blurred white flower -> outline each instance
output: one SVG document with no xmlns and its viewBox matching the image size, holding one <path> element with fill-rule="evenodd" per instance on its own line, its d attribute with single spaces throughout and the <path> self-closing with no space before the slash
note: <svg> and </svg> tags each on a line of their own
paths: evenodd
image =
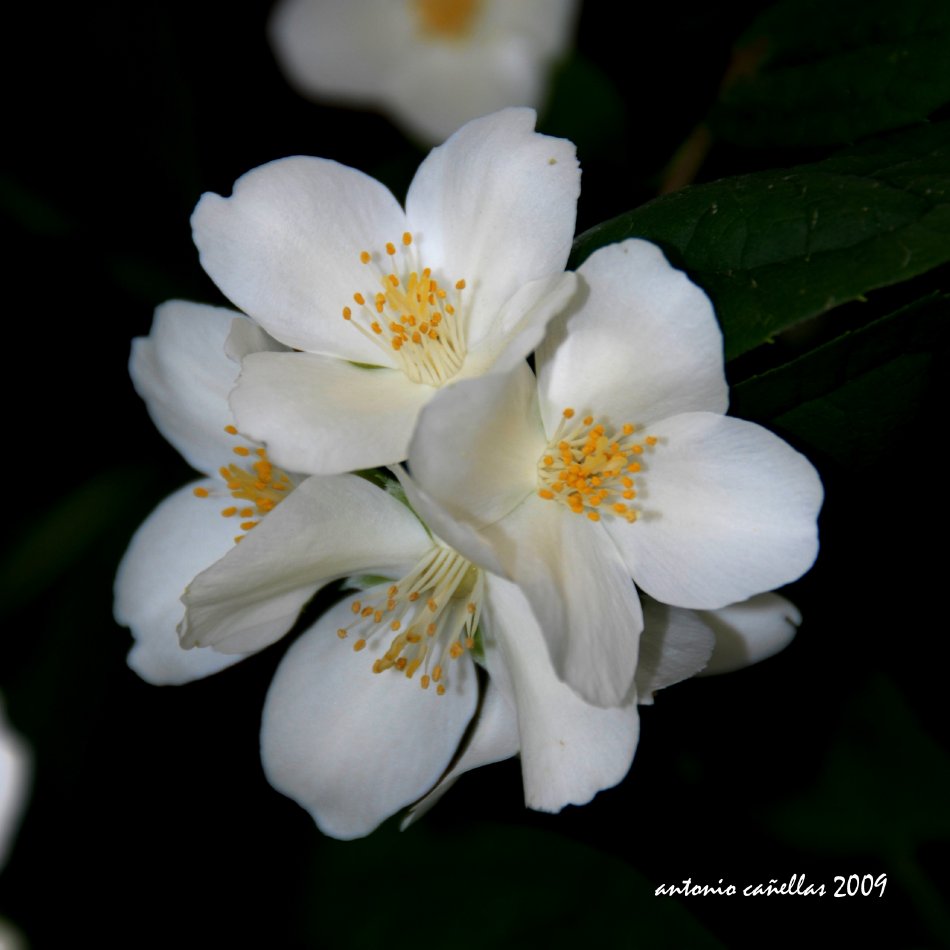
<svg viewBox="0 0 950 950">
<path fill-rule="evenodd" d="M 29 765 L 30 759 L 27 748 L 22 739 L 7 726 L 2 699 L 0 696 L 0 869 L 4 865 L 8 857 L 25 807 L 30 770 Z"/>
<path fill-rule="evenodd" d="M 355 170 L 320 158 L 290 157 L 255 169 L 238 180 L 230 199 L 206 193 L 193 214 L 194 237 L 205 269 L 222 291 L 263 329 L 291 351 L 248 355 L 230 402 L 240 431 L 264 444 L 282 467 L 312 474 L 336 474 L 404 460 L 418 411 L 445 383 L 514 367 L 536 348 L 552 315 L 564 308 L 576 288 L 576 275 L 564 271 L 573 236 L 580 175 L 572 143 L 536 134 L 532 110 L 512 109 L 469 123 L 423 161 L 408 192 L 405 212 L 384 185 Z"/>
<path fill-rule="evenodd" d="M 474 562 L 519 584 L 543 630 L 557 674 L 589 702 L 609 707 L 624 701 L 638 665 L 637 633 L 644 627 L 636 586 L 659 601 L 682 607 L 715 610 L 794 580 L 812 565 L 818 550 L 816 519 L 824 491 L 812 465 L 781 439 L 757 425 L 725 416 L 728 393 L 723 370 L 721 334 L 708 298 L 651 243 L 633 240 L 599 249 L 578 270 L 583 283 L 574 306 L 554 320 L 536 354 L 537 380 L 525 364 L 506 374 L 465 381 L 441 391 L 422 411 L 408 455 L 417 512 L 440 536 Z"/>
<path fill-rule="evenodd" d="M 428 144 L 438 144 L 468 120 L 511 106 L 539 107 L 544 103 L 551 68 L 571 42 L 577 5 L 576 0 L 281 0 L 271 17 L 270 36 L 276 56 L 289 81 L 304 95 L 345 105 L 379 107 L 415 137 Z"/>
</svg>

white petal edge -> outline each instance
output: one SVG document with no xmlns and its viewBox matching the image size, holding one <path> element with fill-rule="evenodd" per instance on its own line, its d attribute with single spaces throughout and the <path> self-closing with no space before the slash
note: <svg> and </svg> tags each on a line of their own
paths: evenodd
<svg viewBox="0 0 950 950">
<path fill-rule="evenodd" d="M 419 411 L 438 391 L 429 386 L 411 382 L 401 370 L 363 368 L 335 358 L 304 353 L 257 353 L 245 358 L 236 388 L 231 395 L 231 406 L 240 431 L 266 444 L 271 458 L 279 465 L 298 472 L 327 475 L 398 463 L 406 458 L 411 437 Z"/>
<path fill-rule="evenodd" d="M 481 531 L 504 568 L 504 576 L 515 582 L 526 596 L 546 642 L 556 674 L 589 703 L 599 706 L 618 706 L 627 702 L 634 680 L 643 621 L 638 596 L 623 561 L 603 527 L 573 513 L 560 504 L 531 496 L 508 516 Z"/>
<path fill-rule="evenodd" d="M 653 693 L 696 675 L 706 668 L 717 641 L 702 613 L 659 603 L 651 598 L 643 597 L 641 601 L 644 617 L 644 630 L 641 638 L 637 669 L 635 678 L 638 700 L 641 705 L 653 704 Z"/>
<path fill-rule="evenodd" d="M 577 291 L 578 281 L 573 273 L 561 273 L 524 285 L 507 303 L 495 321 L 485 325 L 481 339 L 470 343 L 466 359 L 456 380 L 478 376 L 488 371 L 499 372 L 511 371 L 534 351 L 543 338 L 549 321 L 567 306 Z"/>
<path fill-rule="evenodd" d="M 453 668 L 452 685 L 442 697 L 393 669 L 377 675 L 372 672 L 373 659 L 389 646 L 386 638 L 358 653 L 336 636 L 335 630 L 353 619 L 347 600 L 335 606 L 292 645 L 279 666 L 266 699 L 261 730 L 261 755 L 266 776 L 273 786 L 308 810 L 323 833 L 344 840 L 367 835 L 388 817 L 429 791 L 446 769 L 476 708 L 477 685 L 470 657 L 462 658 Z M 385 597 L 385 585 L 375 590 Z"/>
<path fill-rule="evenodd" d="M 242 659 L 240 655 L 226 656 L 210 649 L 185 650 L 179 643 L 177 627 L 184 614 L 181 596 L 195 575 L 212 565 L 233 548 L 237 525 L 220 515 L 221 505 L 213 499 L 195 497 L 193 488 L 203 483 L 195 482 L 177 491 L 160 503 L 135 533 L 120 564 L 115 581 L 114 613 L 117 622 L 130 628 L 135 642 L 128 656 L 128 664 L 142 679 L 154 685 L 178 685 L 216 673 Z"/>
<path fill-rule="evenodd" d="M 425 815 L 449 790 L 462 775 L 476 768 L 502 761 L 517 754 L 520 746 L 516 711 L 506 696 L 489 679 L 475 722 L 472 734 L 457 759 L 430 792 L 412 806 L 400 826 L 402 831 Z"/>
<path fill-rule="evenodd" d="M 536 357 L 541 410 L 548 433 L 554 432 L 565 406 L 618 427 L 626 423 L 645 425 L 685 411 L 726 412 L 728 392 L 723 365 L 722 336 L 709 297 L 683 273 L 670 265 L 657 245 L 635 238 L 599 249 L 577 270 L 582 283 L 572 308 L 553 321 Z"/>
<path fill-rule="evenodd" d="M 764 593 L 751 598 L 747 601 L 714 611 L 703 611 L 699 615 L 715 635 L 715 649 L 702 675 L 731 672 L 759 662 L 778 653 L 791 643 L 802 620 L 801 614 L 792 602 L 774 593 Z"/>
<path fill-rule="evenodd" d="M 318 589 L 333 580 L 355 574 L 402 575 L 432 546 L 425 528 L 405 505 L 367 480 L 352 475 L 307 478 L 228 554 L 193 580 L 183 598 L 187 610 L 180 631 L 183 646 L 212 646 L 224 653 L 249 653 L 263 648 L 283 636 L 295 622 L 300 610 Z"/>
<path fill-rule="evenodd" d="M 714 610 L 793 581 L 811 567 L 818 552 L 817 515 L 824 495 L 820 479 L 807 459 L 774 434 L 752 423 L 709 413 L 683 413 L 650 427 L 659 440 L 656 448 L 643 454 L 643 474 L 637 477 L 639 519 L 633 525 L 616 518 L 604 521 L 639 587 L 659 601 L 677 606 Z"/>
<path fill-rule="evenodd" d="M 342 318 L 342 307 L 353 304 L 354 293 L 372 294 L 377 287 L 373 269 L 360 263 L 361 251 L 385 257 L 384 243 L 398 241 L 406 228 L 405 217 L 396 199 L 381 183 L 357 170 L 320 158 L 298 156 L 277 160 L 251 170 L 236 181 L 230 198 L 208 193 L 202 196 L 192 216 L 193 237 L 205 270 L 227 297 L 276 339 L 290 347 L 359 362 L 392 366 L 392 359 Z"/>
<path fill-rule="evenodd" d="M 421 412 L 409 449 L 409 471 L 414 481 L 451 516 L 477 527 L 494 522 L 516 507 L 537 485 L 537 464 L 546 444 L 537 410 L 535 379 L 525 362 L 509 373 L 492 374 L 473 380 L 465 380 L 440 390 Z"/>
<path fill-rule="evenodd" d="M 348 0 L 282 0 L 275 7 L 268 26 L 268 34 L 278 62 L 291 84 L 306 95 L 346 102 L 365 103 L 380 99 L 400 50 L 399 36 L 409 37 L 409 23 L 399 4 L 386 0 L 362 0 L 358 4 Z"/>
<path fill-rule="evenodd" d="M 586 804 L 596 793 L 622 781 L 632 763 L 639 736 L 639 722 L 635 693 L 619 708 L 603 708 L 588 704 L 557 676 L 549 658 L 545 640 L 527 601 L 516 585 L 491 575 L 486 580 L 486 634 L 496 641 L 511 678 L 518 715 L 525 800 L 529 808 L 556 813 L 568 804 Z"/>
<path fill-rule="evenodd" d="M 31 755 L 24 741 L 7 726 L 2 697 L 0 697 L 0 870 L 4 866 L 11 851 L 16 832 L 26 806 L 31 769 Z"/>
<path fill-rule="evenodd" d="M 133 340 L 129 370 L 136 390 L 145 402 L 152 420 L 161 433 L 198 472 L 213 473 L 230 452 L 231 443 L 223 428 L 232 422 L 227 397 L 238 375 L 239 366 L 226 355 L 225 344 L 237 314 L 227 309 L 174 300 L 162 304 L 156 309 L 150 334 Z"/>
<path fill-rule="evenodd" d="M 573 238 L 580 174 L 573 144 L 534 132 L 535 112 L 529 109 L 507 109 L 467 123 L 443 145 L 433 150 L 420 167 L 407 194 L 406 213 L 422 260 L 446 281 L 466 280 L 469 337 L 476 341 L 521 285 L 564 270 Z"/>
</svg>

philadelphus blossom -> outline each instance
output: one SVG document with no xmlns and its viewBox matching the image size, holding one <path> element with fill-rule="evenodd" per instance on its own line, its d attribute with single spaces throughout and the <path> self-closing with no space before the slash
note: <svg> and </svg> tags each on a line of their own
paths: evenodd
<svg viewBox="0 0 950 950">
<path fill-rule="evenodd" d="M 440 143 L 465 122 L 509 106 L 542 106 L 551 65 L 569 45 L 577 5 L 575 0 L 319 0 L 284 0 L 276 6 L 270 25 L 270 36 L 279 63 L 290 81 L 306 96 L 356 105 L 379 106 L 418 139 L 431 144 Z"/>
<path fill-rule="evenodd" d="M 544 634 L 557 674 L 591 703 L 610 706 L 624 702 L 637 667 L 641 606 L 631 581 L 656 600 L 679 607 L 717 609 L 794 580 L 812 565 L 817 553 L 817 517 L 823 489 L 812 465 L 783 441 L 757 425 L 724 416 L 727 400 L 720 333 L 709 299 L 653 245 L 633 239 L 595 252 L 578 271 L 584 283 L 575 304 L 553 322 L 536 356 L 537 379 L 526 364 L 507 374 L 462 382 L 441 392 L 422 412 L 409 454 L 415 508 L 433 529 L 471 560 L 515 582 L 526 596 Z"/>
<path fill-rule="evenodd" d="M 230 199 L 206 193 L 192 216 L 194 236 L 204 268 L 224 293 L 287 351 L 248 354 L 231 404 L 239 431 L 267 446 L 273 461 L 287 469 L 314 474 L 335 474 L 403 461 L 419 410 L 447 383 L 514 368 L 538 345 L 550 318 L 564 307 L 576 289 L 576 275 L 563 272 L 572 241 L 580 174 L 572 143 L 534 133 L 534 111 L 512 108 L 468 124 L 424 160 L 410 186 L 404 211 L 386 187 L 356 170 L 320 158 L 290 157 L 255 169 L 238 180 Z"/>
<path fill-rule="evenodd" d="M 225 398 L 242 355 L 277 345 L 243 317 L 220 309 L 173 301 L 158 308 L 150 337 L 135 341 L 130 369 L 135 383 L 159 429 L 198 470 L 208 473 L 163 501 L 134 537 L 117 574 L 115 613 L 136 637 L 129 664 L 150 683 L 178 683 L 210 674 L 281 637 L 295 622 L 301 608 L 322 585 L 344 577 L 353 591 L 296 639 L 278 668 L 265 704 L 261 736 L 263 764 L 270 782 L 309 810 L 322 830 L 343 839 L 367 834 L 383 820 L 413 802 L 421 815 L 463 771 L 521 752 L 526 804 L 546 811 L 588 801 L 597 791 L 620 782 L 630 766 L 638 740 L 637 702 L 651 702 L 653 691 L 695 674 L 710 662 L 730 667 L 754 661 L 785 645 L 799 620 L 792 607 L 778 598 L 739 606 L 721 617 L 651 604 L 635 681 L 614 709 L 590 705 L 557 677 L 529 602 L 516 585 L 475 565 L 426 528 L 393 487 L 390 491 L 355 475 L 305 477 L 276 468 L 262 449 L 235 433 Z M 489 678 L 480 702 L 476 661 L 487 667 Z"/>
</svg>

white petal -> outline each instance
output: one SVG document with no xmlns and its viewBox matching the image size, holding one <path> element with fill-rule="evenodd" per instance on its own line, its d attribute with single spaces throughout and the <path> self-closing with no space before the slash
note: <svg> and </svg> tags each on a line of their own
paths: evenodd
<svg viewBox="0 0 950 950">
<path fill-rule="evenodd" d="M 822 485 L 811 463 L 777 436 L 752 423 L 708 413 L 685 413 L 651 427 L 660 442 L 653 451 L 644 454 L 644 475 L 638 479 L 638 501 L 643 513 L 636 523 L 612 522 L 608 526 L 638 585 L 658 600 L 679 606 L 710 609 L 724 606 L 796 579 L 813 564 L 818 548 L 816 517 L 822 501 Z"/>
<path fill-rule="evenodd" d="M 477 376 L 489 371 L 500 372 L 509 371 L 526 358 L 540 343 L 550 320 L 567 306 L 577 289 L 576 275 L 568 272 L 554 275 L 525 285 L 510 299 L 496 319 L 482 327 L 483 335 L 479 340 L 470 340 L 465 362 L 457 380 Z"/>
<path fill-rule="evenodd" d="M 643 598 L 644 630 L 642 635 L 635 681 L 640 704 L 652 704 L 654 692 L 694 676 L 706 667 L 716 643 L 716 638 L 708 624 L 704 622 L 704 614 L 682 608 L 671 607 L 648 598 Z"/>
<path fill-rule="evenodd" d="M 222 506 L 213 499 L 196 497 L 192 490 L 200 481 L 177 491 L 162 502 L 149 516 L 134 535 L 119 567 L 115 583 L 114 615 L 117 621 L 131 629 L 135 643 L 128 657 L 128 664 L 141 678 L 154 685 L 177 685 L 215 673 L 242 659 L 240 655 L 224 655 L 210 649 L 185 650 L 179 643 L 177 627 L 184 614 L 181 596 L 196 574 L 212 565 L 233 548 L 236 529 L 232 519 L 223 518 L 220 513 Z"/>
<path fill-rule="evenodd" d="M 476 36 L 461 42 L 416 41 L 406 53 L 405 61 L 392 69 L 390 79 L 380 91 L 382 98 L 392 111 L 394 117 L 424 143 L 441 143 L 466 122 L 511 106 L 540 107 L 546 85 L 547 59 L 528 41 L 509 32 L 481 38 Z"/>
<path fill-rule="evenodd" d="M 572 143 L 534 133 L 535 113 L 530 109 L 509 109 L 468 123 L 423 161 L 408 192 L 406 212 L 423 261 L 450 282 L 465 279 L 470 338 L 478 339 L 511 297 L 522 285 L 564 270 L 573 237 L 580 174 Z"/>
<path fill-rule="evenodd" d="M 753 664 L 772 656 L 784 649 L 794 637 L 802 619 L 800 613 L 793 603 L 774 593 L 766 593 L 716 611 L 701 611 L 700 616 L 715 634 L 715 649 L 703 674 L 725 673 Z"/>
<path fill-rule="evenodd" d="M 639 723 L 635 696 L 620 708 L 601 708 L 587 703 L 558 678 L 550 662 L 544 638 L 526 599 L 514 584 L 489 575 L 486 579 L 486 633 L 497 642 L 508 666 L 517 706 L 526 805 L 539 810 L 556 812 L 568 804 L 586 804 L 597 792 L 621 782 L 631 766 L 638 739 Z"/>
<path fill-rule="evenodd" d="M 226 356 L 225 345 L 235 313 L 226 309 L 174 300 L 157 307 L 149 336 L 133 339 L 130 371 L 136 390 L 145 401 L 156 427 L 196 470 L 206 473 L 215 472 L 233 444 L 223 428 L 232 422 L 227 396 L 237 377 L 239 366 Z"/>
<path fill-rule="evenodd" d="M 353 574 L 401 575 L 432 545 L 424 527 L 404 504 L 364 479 L 350 475 L 307 478 L 220 561 L 194 579 L 183 597 L 187 610 L 180 633 L 183 645 L 212 645 L 225 653 L 257 651 L 278 639 L 293 625 L 301 608 L 319 588 L 337 578 Z"/>
<path fill-rule="evenodd" d="M 409 441 L 420 409 L 437 392 L 432 387 L 411 382 L 401 370 L 362 368 L 335 358 L 302 353 L 254 354 L 245 359 L 238 383 L 230 401 L 239 429 L 267 445 L 270 457 L 279 465 L 298 472 L 333 474 L 395 463 L 407 458 Z"/>
<path fill-rule="evenodd" d="M 400 54 L 399 36 L 409 36 L 410 25 L 400 5 L 387 0 L 319 0 L 282 0 L 275 8 L 269 24 L 269 35 L 279 63 L 290 81 L 304 93 L 314 96 L 368 103 L 380 99 L 394 63 Z"/>
<path fill-rule="evenodd" d="M 12 844 L 26 804 L 30 772 L 30 756 L 28 748 L 18 735 L 8 728 L 5 718 L 2 698 L 0 698 L 0 869 L 2 869 L 12 848 Z M 1 939 L 3 935 L 0 931 L 0 947 L 4 946 Z"/>
<path fill-rule="evenodd" d="M 382 253 L 386 241 L 398 241 L 406 228 L 404 215 L 397 201 L 383 185 L 361 172 L 324 159 L 298 156 L 275 161 L 252 170 L 237 180 L 230 199 L 207 193 L 199 202 L 192 217 L 193 236 L 206 272 L 230 299 L 282 343 L 295 348 L 373 364 L 394 365 L 383 352 L 342 318 L 343 306 L 352 306 L 354 293 L 373 294 L 378 288 L 373 269 L 360 263 L 360 252 Z"/>
<path fill-rule="evenodd" d="M 625 565 L 603 527 L 573 513 L 560 504 L 531 496 L 510 515 L 481 531 L 505 569 L 504 574 L 519 585 L 527 597 L 544 635 L 557 675 L 589 702 L 601 706 L 617 706 L 625 702 L 632 685 L 637 662 L 638 642 L 643 623 L 638 597 Z"/>
<path fill-rule="evenodd" d="M 243 316 L 239 316 L 232 321 L 231 328 L 225 344 L 225 350 L 229 358 L 238 364 L 247 356 L 253 353 L 268 352 L 287 352 L 289 348 L 273 338 L 254 322 Z"/>
<path fill-rule="evenodd" d="M 512 757 L 518 753 L 520 745 L 516 710 L 511 703 L 494 684 L 494 680 L 489 680 L 469 739 L 458 758 L 430 792 L 411 808 L 401 825 L 402 831 L 427 813 L 465 772 Z"/>
<path fill-rule="evenodd" d="M 517 506 L 537 485 L 537 463 L 546 445 L 536 405 L 536 388 L 533 374 L 527 364 L 521 363 L 511 373 L 490 375 L 473 380 L 466 380 L 442 389 L 422 411 L 409 450 L 409 469 L 413 478 L 425 492 L 451 516 L 478 526 L 495 521 Z"/>
<path fill-rule="evenodd" d="M 347 601 L 334 607 L 292 645 L 279 666 L 266 700 L 261 731 L 261 752 L 265 772 L 272 785 L 308 810 L 324 834 L 349 840 L 369 833 L 386 818 L 427 792 L 448 766 L 476 706 L 477 688 L 473 665 L 467 656 L 454 665 L 452 684 L 444 696 L 420 688 L 418 680 L 410 681 L 394 668 L 378 675 L 372 673 L 373 659 L 388 647 L 388 640 L 357 653 L 334 632 L 353 618 Z M 385 586 L 375 589 L 385 597 Z"/>
<path fill-rule="evenodd" d="M 723 369 L 722 338 L 709 297 L 682 272 L 671 267 L 658 247 L 643 240 L 629 240 L 597 250 L 578 270 L 583 280 L 574 308 L 552 322 L 536 357 L 542 413 L 548 433 L 554 432 L 565 406 L 614 424 L 648 424 L 675 414 L 690 411 L 726 412 L 728 392 Z"/>
<path fill-rule="evenodd" d="M 481 567 L 496 573 L 503 573 L 504 569 L 494 552 L 491 544 L 469 525 L 453 517 L 412 479 L 401 465 L 390 469 L 397 477 L 410 505 L 433 535 L 467 559 Z"/>
<path fill-rule="evenodd" d="M 555 57 L 566 50 L 570 41 L 579 4 L 576 0 L 521 0 L 517 3 L 512 3 L 508 0 L 489 0 L 485 4 L 484 18 L 479 27 L 486 34 L 504 31 L 524 37 L 537 52 L 549 57 Z"/>
</svg>

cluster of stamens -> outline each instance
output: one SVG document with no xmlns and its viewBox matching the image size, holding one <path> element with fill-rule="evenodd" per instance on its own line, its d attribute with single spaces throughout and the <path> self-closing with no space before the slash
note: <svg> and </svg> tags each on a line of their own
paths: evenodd
<svg viewBox="0 0 950 950">
<path fill-rule="evenodd" d="M 411 679 L 421 668 L 420 685 L 425 690 L 434 682 L 437 695 L 445 695 L 450 663 L 475 647 L 484 583 L 482 572 L 450 548 L 437 546 L 421 559 L 406 577 L 388 587 L 383 594 L 371 600 L 355 599 L 350 606 L 355 618 L 349 626 L 336 630 L 340 640 L 356 636 L 352 649 L 360 653 L 375 638 L 394 635 L 388 649 L 373 662 L 372 669 L 377 675 L 393 668 Z"/>
<path fill-rule="evenodd" d="M 237 445 L 232 450 L 236 456 L 249 461 L 245 466 L 232 463 L 219 469 L 219 473 L 225 483 L 230 498 L 246 504 L 229 504 L 221 510 L 222 516 L 228 518 L 239 517 L 241 531 L 246 533 L 259 524 L 260 518 L 279 504 L 293 488 L 290 478 L 270 462 L 265 448 L 242 445 Z M 197 487 L 192 491 L 199 498 L 220 497 L 223 493 L 219 490 Z M 234 437 L 239 431 L 232 425 L 227 425 L 224 430 Z M 236 543 L 243 539 L 244 534 L 234 537 Z"/>
<path fill-rule="evenodd" d="M 355 312 L 349 305 L 343 308 L 342 317 L 381 348 L 395 354 L 406 375 L 413 381 L 438 387 L 455 375 L 461 367 L 466 353 L 462 309 L 462 293 L 466 286 L 465 280 L 455 281 L 453 294 L 441 287 L 429 268 L 419 268 L 411 233 L 404 232 L 399 248 L 391 242 L 385 246 L 390 265 L 384 269 L 379 262 L 379 256 L 364 250 L 360 255 L 361 262 L 375 271 L 380 290 L 366 294 L 354 292 L 353 301 L 359 309 Z"/>
<path fill-rule="evenodd" d="M 576 415 L 574 409 L 568 408 L 563 411 L 559 427 L 538 464 L 539 494 L 542 499 L 559 501 L 576 514 L 586 515 L 591 521 L 600 521 L 603 514 L 613 514 L 631 523 L 637 520 L 638 510 L 632 502 L 638 496 L 634 476 L 642 471 L 642 456 L 658 444 L 656 436 L 635 437 L 636 425 L 625 423 L 619 433 L 608 435 L 606 427 L 588 416 L 577 422 L 572 421 Z"/>
</svg>

